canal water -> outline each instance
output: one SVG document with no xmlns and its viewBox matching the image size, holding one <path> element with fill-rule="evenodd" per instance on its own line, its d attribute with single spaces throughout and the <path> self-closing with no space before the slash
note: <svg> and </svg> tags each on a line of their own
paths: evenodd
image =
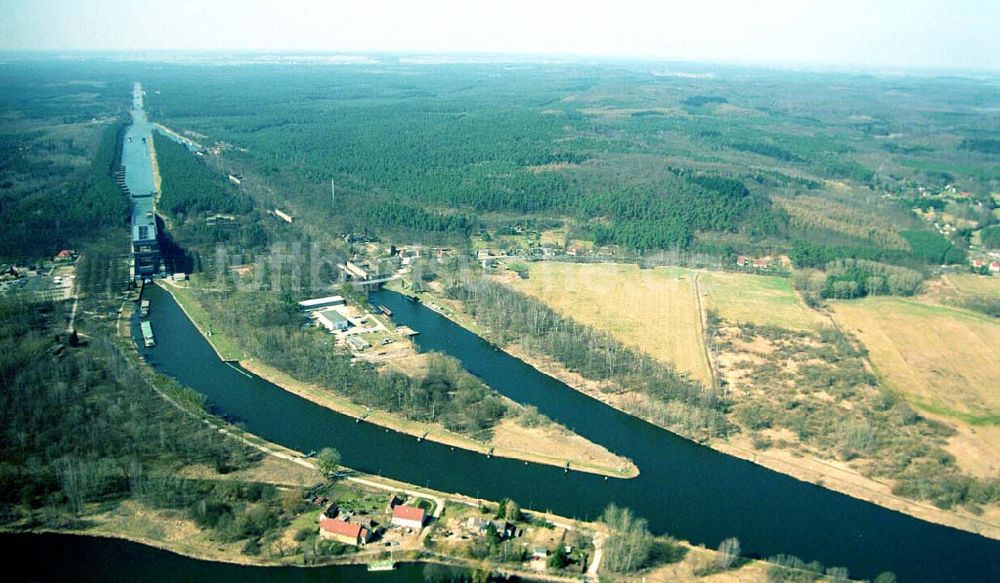
<svg viewBox="0 0 1000 583">
<path fill-rule="evenodd" d="M 6 557 L 17 557 L 18 571 L 14 580 L 86 583 L 134 583 L 173 583 L 185 581 L 202 581 L 242 583 L 346 583 L 362 580 L 389 583 L 414 583 L 433 578 L 446 568 L 410 563 L 399 564 L 393 572 L 368 573 L 365 566 L 346 566 L 309 568 L 291 567 L 258 567 L 203 561 L 123 540 L 60 534 L 0 534 L 0 543 Z"/>
<path fill-rule="evenodd" d="M 154 182 L 153 167 L 150 146 L 154 124 L 148 120 L 144 107 L 144 100 L 142 87 L 139 83 L 135 83 L 133 89 L 133 97 L 131 113 L 132 122 L 127 129 L 122 145 L 121 163 L 125 170 L 125 178 L 126 186 L 133 195 L 141 196 L 155 191 Z"/>
<path fill-rule="evenodd" d="M 541 412 L 586 437 L 634 460 L 642 473 L 632 480 L 615 479 L 471 453 L 378 428 L 323 408 L 220 360 L 165 290 L 147 287 L 157 347 L 146 351 L 138 341 L 138 348 L 152 366 L 207 396 L 215 412 L 266 439 L 303 452 L 336 446 L 346 466 L 447 492 L 461 493 L 489 499 L 512 497 L 527 507 L 584 519 L 596 518 L 610 502 L 629 507 L 648 520 L 652 530 L 711 546 L 732 535 L 739 538 L 745 553 L 764 557 L 784 553 L 848 568 L 854 577 L 872 577 L 883 571 L 894 571 L 902 581 L 1000 581 L 1000 543 L 974 534 L 935 525 L 784 476 L 743 460 L 718 453 L 600 403 L 500 351 L 444 317 L 393 292 L 378 291 L 372 299 L 391 308 L 396 321 L 419 330 L 416 340 L 422 350 L 436 350 L 455 357 L 493 388 L 519 402 L 537 406 Z"/>
</svg>

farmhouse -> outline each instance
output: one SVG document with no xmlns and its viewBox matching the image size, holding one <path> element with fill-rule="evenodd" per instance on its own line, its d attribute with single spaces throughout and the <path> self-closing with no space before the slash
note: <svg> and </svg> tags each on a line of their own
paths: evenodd
<svg viewBox="0 0 1000 583">
<path fill-rule="evenodd" d="M 989 268 L 990 272 L 995 273 L 1000 273 L 1000 261 L 993 261 L 992 263 L 991 261 Z"/>
<path fill-rule="evenodd" d="M 392 510 L 391 524 L 402 527 L 406 527 L 418 530 L 422 528 L 425 520 L 425 511 L 421 508 L 413 506 L 396 505 Z"/>
<path fill-rule="evenodd" d="M 331 332 L 340 331 L 345 331 L 350 327 L 350 323 L 347 318 L 334 309 L 330 308 L 318 312 L 317 318 L 318 323 Z"/>
<path fill-rule="evenodd" d="M 970 258 L 970 265 L 975 269 L 980 269 L 984 267 L 986 262 L 982 259 L 974 259 Z"/>
<path fill-rule="evenodd" d="M 363 525 L 333 518 L 327 518 L 325 517 L 320 519 L 319 534 L 321 538 L 355 546 L 362 546 L 370 540 L 370 532 L 368 528 Z"/>
</svg>

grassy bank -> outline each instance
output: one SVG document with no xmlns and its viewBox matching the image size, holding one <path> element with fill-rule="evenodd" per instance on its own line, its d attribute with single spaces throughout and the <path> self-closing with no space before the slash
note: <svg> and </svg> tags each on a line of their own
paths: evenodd
<svg viewBox="0 0 1000 583">
<path fill-rule="evenodd" d="M 196 299 L 193 289 L 189 286 L 163 280 L 161 287 L 170 293 L 188 317 L 209 343 L 221 359 L 227 361 L 239 361 L 245 358 L 244 353 L 238 348 L 235 339 L 224 333 L 220 327 L 214 325 L 211 316 Z"/>
</svg>

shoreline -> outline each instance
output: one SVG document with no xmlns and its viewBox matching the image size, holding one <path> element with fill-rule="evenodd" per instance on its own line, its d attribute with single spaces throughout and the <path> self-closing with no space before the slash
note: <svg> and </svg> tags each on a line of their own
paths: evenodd
<svg viewBox="0 0 1000 583">
<path fill-rule="evenodd" d="M 225 564 L 256 568 L 282 568 L 311 569 L 340 568 L 352 566 L 366 566 L 370 564 L 371 555 L 343 555 L 322 564 L 307 565 L 287 560 L 259 558 L 252 558 L 246 555 L 229 555 L 217 556 L 204 552 L 192 546 L 159 540 L 116 531 L 99 531 L 95 532 L 78 529 L 68 529 L 64 530 L 48 528 L 32 529 L 12 529 L 0 528 L 0 533 L 11 535 L 43 535 L 48 534 L 87 537 L 112 540 L 121 540 L 145 546 L 191 559 L 210 563 Z M 477 566 L 466 562 L 459 558 L 444 555 L 449 560 L 444 560 L 438 555 L 425 555 L 420 551 L 408 551 L 409 556 L 400 560 L 394 560 L 395 564 L 430 564 L 449 565 L 472 570 Z M 576 579 L 565 577 L 556 579 L 562 581 L 575 581 Z M 290 555 L 285 559 L 295 559 L 296 555 Z"/>
<path fill-rule="evenodd" d="M 482 454 L 565 468 L 568 461 L 525 451 L 496 447 L 450 431 L 440 426 L 405 419 L 384 411 L 369 409 L 310 384 L 298 380 L 285 373 L 260 362 L 242 359 L 238 364 L 249 372 L 313 403 L 357 419 L 366 414 L 368 416 L 360 421 L 444 445 Z M 628 464 L 628 470 L 618 471 L 601 465 L 569 461 L 568 469 L 622 479 L 630 479 L 639 475 L 639 470 L 631 460 L 623 458 Z"/>
<path fill-rule="evenodd" d="M 733 442 L 716 438 L 706 442 L 694 442 L 719 452 L 760 466 L 803 482 L 819 486 L 842 494 L 923 520 L 990 538 L 1000 541 L 1000 525 L 969 516 L 962 516 L 926 503 L 894 496 L 887 486 L 848 469 L 835 466 L 826 461 L 814 458 L 796 458 L 790 454 L 782 455 L 777 452 L 762 452 L 741 446 Z M 516 346 L 497 347 L 511 356 L 564 383 L 570 387 L 626 414 L 635 416 L 597 390 L 586 387 L 585 379 L 565 369 L 560 363 L 531 355 Z M 457 313 L 453 315 L 441 308 L 438 294 L 431 292 L 421 292 L 435 301 L 433 306 L 424 301 L 425 306 L 462 327 L 482 337 L 480 333 L 470 328 Z M 282 383 L 259 374 L 262 378 L 318 404 L 348 415 L 352 414 L 350 410 L 342 411 L 290 389 Z M 211 340 L 197 324 L 199 330 L 219 354 Z M 434 440 L 445 445 L 457 446 L 449 442 Z M 462 447 L 485 454 L 485 450 Z M 359 410 L 364 411 L 363 406 L 351 404 Z M 400 291 L 404 296 L 415 294 Z M 401 431 L 416 436 L 412 431 Z M 507 455 L 501 457 L 525 458 Z M 563 465 L 540 461 L 552 465 Z M 245 367 L 256 374 L 255 370 Z M 494 452 L 499 458 L 501 453 Z"/>
<path fill-rule="evenodd" d="M 933 523 L 961 530 L 1000 541 L 1000 525 L 969 516 L 959 515 L 924 502 L 907 499 L 892 494 L 887 485 L 873 480 L 848 469 L 835 466 L 824 460 L 806 457 L 795 457 L 790 454 L 781 455 L 779 450 L 763 452 L 740 446 L 732 441 L 717 438 L 704 442 L 694 442 L 719 452 L 760 466 L 803 482 L 819 486 L 838 493 Z M 634 415 L 609 399 L 602 392 L 582 387 L 577 376 L 559 364 L 530 355 L 518 347 L 503 347 L 504 352 L 559 380 L 572 388 L 628 415 Z M 810 462 L 823 468 L 808 467 L 804 462 Z"/>
<path fill-rule="evenodd" d="M 286 391 L 341 414 L 357 419 L 366 415 L 364 422 L 444 445 L 482 454 L 553 466 L 620 479 L 630 479 L 639 475 L 639 468 L 629 459 L 612 453 L 624 463 L 620 469 L 594 463 L 547 456 L 527 451 L 498 447 L 457 434 L 437 425 L 408 420 L 385 411 L 370 409 L 311 384 L 299 380 L 266 364 L 245 357 L 237 361 L 240 367 Z M 223 362 L 230 363 L 203 328 L 174 293 L 174 285 L 163 285 L 158 283 L 162 289 L 171 295 L 185 314 Z"/>
<path fill-rule="evenodd" d="M 90 531 L 79 529 L 62 530 L 45 528 L 19 529 L 0 527 L 0 532 L 16 534 L 32 534 L 51 533 L 125 540 L 202 561 L 257 567 L 292 567 L 296 568 L 333 567 L 355 564 L 369 564 L 370 555 L 352 555 L 339 562 L 335 559 L 322 565 L 303 565 L 295 563 L 275 561 L 269 562 L 257 561 L 241 555 L 214 555 L 176 541 L 165 541 L 138 536 L 118 530 Z M 437 509 L 435 517 L 442 513 L 447 503 L 476 507 L 498 503 L 458 493 L 447 493 L 385 477 L 360 472 L 341 465 L 337 479 L 371 489 L 403 493 L 433 500 Z M 185 414 L 196 417 L 224 436 L 235 440 L 277 459 L 315 470 L 315 464 L 302 453 L 244 431 L 239 431 L 224 421 L 204 413 L 196 413 L 184 407 L 154 385 L 151 378 L 144 376 L 148 386 L 162 398 Z M 603 532 L 597 524 L 559 516 L 525 507 L 524 511 L 570 530 L 592 530 L 596 533 Z M 114 325 L 116 332 L 132 349 L 129 358 L 136 358 L 147 373 L 152 374 L 152 370 L 141 358 L 129 334 L 128 319 L 131 309 L 126 301 L 124 313 L 120 314 Z M 450 564 L 471 569 L 479 567 L 479 563 L 470 564 L 459 557 L 439 554 L 422 557 L 419 549 L 413 559 L 399 562 Z M 546 574 L 540 580 L 575 581 L 579 579 Z M 689 549 L 699 548 L 686 541 L 676 541 Z M 527 576 L 531 575 L 515 569 L 514 572 Z"/>
<path fill-rule="evenodd" d="M 779 450 L 761 452 L 717 437 L 703 443 L 670 431 L 678 436 L 721 453 L 752 463 L 803 482 L 819 486 L 838 493 L 939 525 L 954 528 L 1000 541 L 1000 524 L 989 522 L 973 516 L 965 516 L 941 509 L 928 503 L 900 497 L 891 493 L 889 486 L 848 469 L 838 467 L 818 458 L 795 457 L 790 454 L 780 455 Z M 529 354 L 519 346 L 497 346 L 503 352 L 562 382 L 571 388 L 595 399 L 625 414 L 642 419 L 623 408 L 600 391 L 586 386 L 588 381 L 552 359 Z M 432 299 L 435 306 L 423 301 L 425 306 L 478 336 L 483 337 L 464 322 L 465 313 L 451 315 L 440 308 L 442 300 L 436 292 L 420 292 Z M 395 290 L 404 295 L 415 295 L 410 292 Z M 664 430 L 668 429 L 649 421 Z"/>
</svg>

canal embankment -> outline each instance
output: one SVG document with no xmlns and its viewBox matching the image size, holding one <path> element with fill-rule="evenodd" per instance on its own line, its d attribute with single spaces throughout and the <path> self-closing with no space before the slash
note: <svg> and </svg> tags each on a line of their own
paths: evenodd
<svg viewBox="0 0 1000 583">
<path fill-rule="evenodd" d="M 259 360 L 247 357 L 229 336 L 214 331 L 218 328 L 211 325 L 211 316 L 198 301 L 192 288 L 167 281 L 159 286 L 172 295 L 185 314 L 224 362 L 238 361 L 241 368 L 283 389 L 310 401 L 364 423 L 368 423 L 417 438 L 481 454 L 555 466 L 569 470 L 586 472 L 616 478 L 633 478 L 639 475 L 639 469 L 631 460 L 614 454 L 598 444 L 586 440 L 558 426 L 536 431 L 534 436 L 524 435 L 529 432 L 509 423 L 502 423 L 496 427 L 490 440 L 482 441 L 449 430 L 440 424 L 416 421 L 385 411 L 368 408 L 317 385 L 301 381 Z M 548 455 L 527 449 L 504 446 L 502 442 L 513 443 L 530 441 L 530 437 L 545 439 L 548 451 L 561 451 L 562 455 Z"/>
<path fill-rule="evenodd" d="M 721 453 L 753 463 L 803 482 L 821 487 L 923 520 L 1000 540 L 1000 524 L 965 511 L 941 509 L 931 504 L 894 495 L 889 484 L 864 476 L 845 465 L 779 450 L 763 451 L 755 449 L 748 440 L 736 435 L 728 439 L 716 438 L 701 444 Z M 609 390 L 608 384 L 588 379 L 568 369 L 560 362 L 528 350 L 518 343 L 497 348 L 543 373 L 556 379 L 573 389 L 631 416 L 639 417 L 635 400 L 625 396 L 621 391 Z M 446 298 L 433 291 L 424 291 L 417 295 L 397 284 L 391 290 L 411 297 L 420 295 L 422 304 L 472 333 L 489 341 L 489 333 L 464 311 L 460 302 Z"/>
</svg>

